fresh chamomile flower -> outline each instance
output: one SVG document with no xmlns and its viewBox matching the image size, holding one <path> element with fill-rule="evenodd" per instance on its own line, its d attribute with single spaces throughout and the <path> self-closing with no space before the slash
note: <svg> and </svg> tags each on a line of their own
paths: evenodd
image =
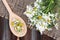
<svg viewBox="0 0 60 40">
<path fill-rule="evenodd" d="M 26 12 L 23 13 L 29 18 L 33 17 L 33 14 L 29 14 Z"/>
<path fill-rule="evenodd" d="M 47 22 L 47 20 L 51 20 L 49 16 L 45 15 L 43 17 Z"/>
<path fill-rule="evenodd" d="M 34 2 L 34 7 L 40 8 L 41 7 L 37 4 L 39 3 Z"/>
<path fill-rule="evenodd" d="M 38 23 L 37 25 L 36 23 L 36 29 L 40 31 L 41 33 L 41 35 L 44 30 L 45 32 L 45 28 L 43 27 Z"/>
<path fill-rule="evenodd" d="M 33 16 L 35 12 L 31 10 L 33 10 L 33 7 L 30 5 L 28 5 L 26 11 L 27 12 L 24 12 L 25 15 L 30 18 L 33 17 Z M 33 12 L 33 13 L 32 14 L 32 12 Z"/>
<path fill-rule="evenodd" d="M 30 11 L 34 10 L 32 9 L 34 8 L 30 5 L 27 5 L 27 9 L 25 10 Z"/>
<path fill-rule="evenodd" d="M 42 0 L 36 0 L 36 2 L 42 2 Z"/>
<path fill-rule="evenodd" d="M 43 30 L 44 32 L 46 28 L 48 31 L 51 30 L 52 26 L 55 26 L 56 24 L 57 17 L 56 13 L 50 12 L 52 10 L 48 9 L 53 7 L 49 7 L 52 5 L 53 6 L 52 4 L 47 4 L 46 6 L 45 2 L 44 2 L 41 0 L 37 0 L 34 2 L 34 6 L 33 7 L 30 5 L 28 5 L 26 11 L 24 13 L 28 18 L 30 21 L 30 25 L 32 25 L 36 27 L 36 29 L 40 31 L 42 35 Z M 52 3 L 50 2 L 46 0 L 47 2 Z M 56 29 L 58 29 L 57 26 Z M 48 5 L 49 5 L 49 6 L 48 7 Z M 46 7 L 47 7 L 47 8 L 46 9 Z"/>
<path fill-rule="evenodd" d="M 45 22 L 42 22 L 45 27 L 47 27 L 49 25 Z"/>
<path fill-rule="evenodd" d="M 55 15 L 49 12 L 48 15 L 49 16 L 50 16 L 54 17 Z"/>
</svg>

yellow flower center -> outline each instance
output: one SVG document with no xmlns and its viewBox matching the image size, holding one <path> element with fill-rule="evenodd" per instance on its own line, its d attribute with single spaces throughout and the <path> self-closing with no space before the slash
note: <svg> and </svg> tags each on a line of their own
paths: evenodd
<svg viewBox="0 0 60 40">
<path fill-rule="evenodd" d="M 51 22 L 48 18 L 47 22 L 50 23 Z"/>
<path fill-rule="evenodd" d="M 38 16 L 38 19 L 42 19 L 42 16 Z"/>
</svg>

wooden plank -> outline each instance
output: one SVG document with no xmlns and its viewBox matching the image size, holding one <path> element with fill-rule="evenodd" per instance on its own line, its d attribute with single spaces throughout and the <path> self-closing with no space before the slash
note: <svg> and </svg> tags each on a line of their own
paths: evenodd
<svg viewBox="0 0 60 40">
<path fill-rule="evenodd" d="M 0 20 L 0 29 L 1 27 L 0 32 L 0 40 L 16 40 L 16 36 L 14 36 L 11 32 L 9 28 L 8 21 L 8 15 L 9 15 L 1 0 L 0 1 L 0 17 L 1 15 Z M 27 24 L 27 17 L 24 15 L 23 14 L 24 10 L 25 12 L 26 6 L 26 5 L 31 4 L 32 1 L 32 3 L 36 0 L 7 0 L 7 1 L 11 8 L 13 12 L 14 12 L 19 16 L 23 18 L 26 23 Z M 39 32 L 33 29 L 34 30 L 30 30 L 28 27 L 28 31 L 27 34 L 23 37 L 19 38 L 22 40 L 53 40 L 53 39 L 45 35 L 46 36 L 43 35 L 42 37 Z M 3 18 L 1 17 L 6 16 Z M 2 22 L 2 20 L 3 20 L 3 21 Z M 27 26 L 28 26 L 29 25 L 27 25 Z M 2 32 L 2 30 L 3 30 L 3 31 Z M 33 34 L 34 34 L 34 35 L 33 36 Z M 35 36 L 36 36 L 36 37 L 35 38 Z"/>
</svg>

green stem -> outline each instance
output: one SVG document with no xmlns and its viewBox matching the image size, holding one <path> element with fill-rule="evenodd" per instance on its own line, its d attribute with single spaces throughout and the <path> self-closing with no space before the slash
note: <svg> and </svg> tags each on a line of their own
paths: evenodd
<svg viewBox="0 0 60 40">
<path fill-rule="evenodd" d="M 51 4 L 52 0 L 51 0 L 46 11 L 46 14 L 48 12 Z"/>
<path fill-rule="evenodd" d="M 44 12 L 43 12 L 48 13 L 50 10 L 53 9 L 54 6 L 54 3 L 53 3 L 54 2 L 54 0 L 51 0 L 49 4 L 47 7 Z M 51 5 L 52 5 L 52 8 Z M 52 4 L 53 4 L 53 5 Z"/>
</svg>

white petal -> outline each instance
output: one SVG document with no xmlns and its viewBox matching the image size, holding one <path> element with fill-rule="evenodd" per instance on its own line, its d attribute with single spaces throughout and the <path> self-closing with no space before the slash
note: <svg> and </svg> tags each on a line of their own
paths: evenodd
<svg viewBox="0 0 60 40">
<path fill-rule="evenodd" d="M 37 29 L 41 32 L 41 35 L 44 30 L 45 32 L 45 28 L 41 26 L 38 24 L 36 24 Z"/>
<path fill-rule="evenodd" d="M 58 23 L 56 23 L 55 27 L 58 31 Z"/>
<path fill-rule="evenodd" d="M 27 11 L 32 11 L 33 9 L 33 7 L 31 5 L 27 5 Z"/>
<path fill-rule="evenodd" d="M 36 0 L 36 2 L 42 2 L 42 0 Z"/>
</svg>

